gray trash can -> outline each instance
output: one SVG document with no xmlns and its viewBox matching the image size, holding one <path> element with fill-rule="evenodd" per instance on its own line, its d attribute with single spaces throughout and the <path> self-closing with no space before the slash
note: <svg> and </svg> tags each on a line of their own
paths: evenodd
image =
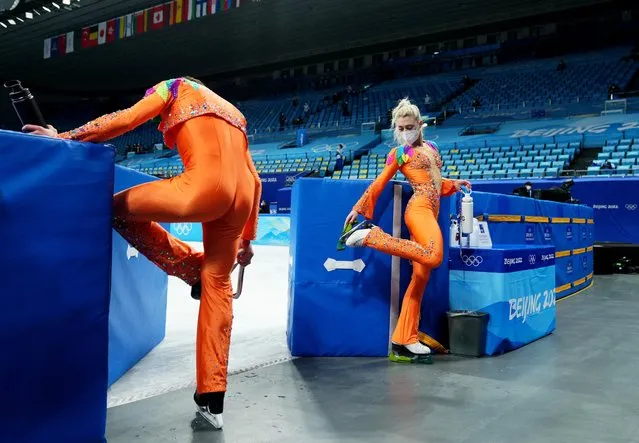
<svg viewBox="0 0 639 443">
<path fill-rule="evenodd" d="M 483 312 L 457 310 L 447 312 L 448 320 L 450 348 L 450 352 L 455 355 L 471 357 L 480 357 L 484 355 L 489 315 Z"/>
</svg>

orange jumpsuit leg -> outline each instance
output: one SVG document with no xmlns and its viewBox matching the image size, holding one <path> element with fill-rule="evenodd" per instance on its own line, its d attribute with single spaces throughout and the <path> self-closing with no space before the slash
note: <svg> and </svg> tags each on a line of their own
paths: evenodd
<svg viewBox="0 0 639 443">
<path fill-rule="evenodd" d="M 432 269 L 437 267 L 441 264 L 443 257 L 443 240 L 435 212 L 425 200 L 419 197 L 413 197 L 405 213 L 405 221 L 413 240 L 398 239 L 389 235 L 377 227 L 373 228 L 370 233 L 364 241 L 364 245 L 388 254 L 411 260 L 413 264 L 413 272 L 410 284 L 404 296 L 398 322 L 392 337 L 392 343 L 406 345 L 418 342 L 418 330 L 422 300 Z"/>
</svg>

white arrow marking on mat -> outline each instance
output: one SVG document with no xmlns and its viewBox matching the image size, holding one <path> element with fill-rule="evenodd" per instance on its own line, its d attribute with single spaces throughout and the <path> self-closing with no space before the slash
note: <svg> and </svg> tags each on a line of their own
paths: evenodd
<svg viewBox="0 0 639 443">
<path fill-rule="evenodd" d="M 331 272 L 338 269 L 347 270 L 352 270 L 358 272 L 362 272 L 366 265 L 365 264 L 362 259 L 359 259 L 351 261 L 338 261 L 332 258 L 329 258 L 325 261 L 324 266 L 327 271 Z"/>
</svg>

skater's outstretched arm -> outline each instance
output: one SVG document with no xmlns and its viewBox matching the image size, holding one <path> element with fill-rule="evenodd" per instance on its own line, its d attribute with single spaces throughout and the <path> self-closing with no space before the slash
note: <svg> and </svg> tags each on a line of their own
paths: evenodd
<svg viewBox="0 0 639 443">
<path fill-rule="evenodd" d="M 112 139 L 132 130 L 157 116 L 167 107 L 171 104 L 174 99 L 172 94 L 165 95 L 161 93 L 163 86 L 163 82 L 151 89 L 146 96 L 130 108 L 105 115 L 78 128 L 58 135 L 61 138 L 83 141 L 104 141 Z"/>
<path fill-rule="evenodd" d="M 165 81 L 148 90 L 144 98 L 128 109 L 114 112 L 100 117 L 73 130 L 58 134 L 56 129 L 52 127 L 44 128 L 34 125 L 25 125 L 23 131 L 39 135 L 43 135 L 71 140 L 100 142 L 112 139 L 132 130 L 157 116 L 165 109 L 171 105 L 175 99 L 181 81 Z"/>
<path fill-rule="evenodd" d="M 353 208 L 353 211 L 358 213 L 370 220 L 373 218 L 375 205 L 379 196 L 386 185 L 394 176 L 399 169 L 399 164 L 396 157 L 398 149 L 396 148 L 389 152 L 385 168 L 383 170 L 374 181 L 367 189 Z"/>
</svg>

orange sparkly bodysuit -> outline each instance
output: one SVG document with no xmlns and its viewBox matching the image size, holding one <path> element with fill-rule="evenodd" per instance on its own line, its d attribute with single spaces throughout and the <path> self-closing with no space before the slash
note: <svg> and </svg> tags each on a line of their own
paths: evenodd
<svg viewBox="0 0 639 443">
<path fill-rule="evenodd" d="M 166 144 L 173 149 L 176 145 L 185 169 L 184 173 L 174 178 L 145 183 L 114 195 L 114 228 L 135 248 L 167 273 L 180 278 L 190 285 L 201 282 L 202 287 L 197 334 L 197 393 L 221 392 L 226 390 L 227 369 L 232 317 L 232 289 L 230 274 L 237 255 L 240 239 L 251 240 L 256 237 L 261 187 L 261 182 L 251 158 L 246 137 L 246 120 L 236 108 L 207 88 L 182 77 L 162 82 L 147 91 L 145 97 L 130 108 L 104 116 L 66 133 L 60 134 L 61 138 L 85 141 L 105 141 L 123 134 L 159 115 L 162 119 L 159 128 L 163 133 Z M 187 244 L 170 235 L 158 222 L 201 222 L 203 229 L 204 253 L 200 253 Z"/>
<path fill-rule="evenodd" d="M 372 219 L 376 202 L 381 192 L 399 169 L 405 175 L 415 192 L 409 201 L 404 215 L 405 221 L 411 235 L 411 240 L 396 238 L 386 233 L 378 227 L 374 227 L 364 241 L 364 245 L 389 254 L 413 261 L 413 272 L 411 281 L 404 297 L 398 322 L 392 337 L 392 342 L 401 345 L 408 345 L 418 342 L 418 327 L 422 298 L 432 270 L 441 264 L 443 257 L 443 238 L 437 221 L 441 196 L 449 196 L 456 192 L 454 181 L 441 178 L 442 161 L 439 154 L 433 146 L 427 143 L 419 149 L 408 146 L 392 149 L 388 156 L 385 168 L 365 192 L 353 209 L 368 219 Z"/>
</svg>

